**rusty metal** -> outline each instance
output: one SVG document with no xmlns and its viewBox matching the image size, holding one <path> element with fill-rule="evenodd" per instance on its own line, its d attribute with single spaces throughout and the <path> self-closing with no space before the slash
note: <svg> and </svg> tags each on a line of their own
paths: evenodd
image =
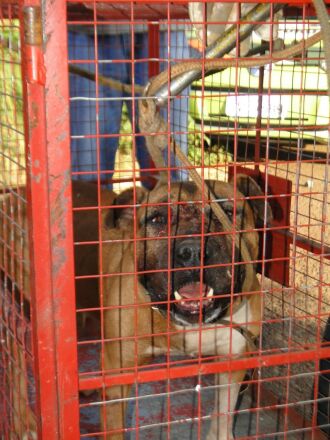
<svg viewBox="0 0 330 440">
<path fill-rule="evenodd" d="M 330 348 L 323 348 L 316 350 L 297 351 L 296 353 L 284 353 L 261 356 L 261 355 L 250 358 L 234 359 L 230 361 L 224 361 L 218 362 L 214 359 L 212 363 L 206 363 L 202 365 L 195 363 L 191 363 L 187 366 L 182 365 L 178 366 L 176 361 L 171 368 L 159 368 L 153 371 L 142 371 L 135 373 L 124 373 L 116 375 L 115 374 L 102 376 L 90 375 L 90 377 L 86 374 L 81 376 L 79 383 L 82 390 L 92 390 L 100 388 L 104 386 L 117 385 L 152 382 L 164 379 L 167 380 L 195 376 L 200 374 L 204 375 L 221 372 L 233 371 L 237 371 L 248 368 L 258 368 L 291 364 L 329 358 L 330 354 Z"/>
<path fill-rule="evenodd" d="M 202 69 L 198 71 L 193 70 L 177 77 L 168 85 L 163 86 L 162 88 L 155 93 L 155 99 L 158 105 L 162 106 L 166 105 L 167 100 L 179 94 L 194 81 L 202 77 L 203 73 Z M 282 8 L 283 4 L 276 4 L 259 4 L 250 12 L 246 16 L 241 18 L 241 20 L 238 32 L 241 40 L 244 40 L 253 30 L 257 26 L 257 22 L 261 22 L 270 16 L 272 9 L 274 13 Z M 205 50 L 205 59 L 221 57 L 227 54 L 236 46 L 237 40 L 237 30 L 236 25 L 232 25 L 222 36 Z"/>
<path fill-rule="evenodd" d="M 42 25 L 41 6 L 27 6 L 23 8 L 24 30 L 24 43 L 30 45 L 41 46 L 43 41 L 42 34 Z"/>
<path fill-rule="evenodd" d="M 137 365 L 138 332 L 110 340 L 105 338 L 104 280 L 119 274 L 99 269 L 97 273 L 79 276 L 74 271 L 73 250 L 92 244 L 97 246 L 102 267 L 102 248 L 112 242 L 125 246 L 133 241 L 135 251 L 140 244 L 149 241 L 137 232 L 140 205 L 135 188 L 132 205 L 121 202 L 113 207 L 101 199 L 102 185 L 109 182 L 104 176 L 113 170 L 101 170 L 98 162 L 94 175 L 97 198 L 96 206 L 72 207 L 70 149 L 68 68 L 70 64 L 91 70 L 97 87 L 89 99 L 94 103 L 98 120 L 97 127 L 84 136 L 95 141 L 98 157 L 100 140 L 142 136 L 134 128 L 128 133 L 100 132 L 100 117 L 103 103 L 98 91 L 103 82 L 99 70 L 105 63 L 132 68 L 141 61 L 131 57 L 127 59 L 110 59 L 97 53 L 89 59 L 67 59 L 67 26 L 79 30 L 83 26 L 91 27 L 91 40 L 95 48 L 100 44 L 103 26 L 129 29 L 130 41 L 134 41 L 133 31 L 143 24 L 150 36 L 148 47 L 149 76 L 157 74 L 160 62 L 171 63 L 169 59 L 160 60 L 160 36 L 164 29 L 175 29 L 180 18 L 187 18 L 186 2 L 116 2 L 82 1 L 22 2 L 8 0 L 0 9 L 0 23 L 12 38 L 18 28 L 21 33 L 21 59 L 15 57 L 20 45 L 0 47 L 0 76 L 6 65 L 6 85 L 17 78 L 16 64 L 22 65 L 23 81 L 24 130 L 19 124 L 20 98 L 15 90 L 0 88 L 0 106 L 6 104 L 0 115 L 1 137 L 9 130 L 17 134 L 16 145 L 24 138 L 26 161 L 22 164 L 18 147 L 8 149 L 4 142 L 0 146 L 0 335 L 2 343 L 0 353 L 0 431 L 5 439 L 37 437 L 46 440 L 106 437 L 102 426 L 108 401 L 105 389 L 109 387 L 134 385 L 128 406 L 134 409 L 132 425 L 123 428 L 134 437 L 144 439 L 146 428 L 164 426 L 168 436 L 176 436 L 176 427 L 187 422 L 171 416 L 192 406 L 181 404 L 182 389 L 176 389 L 178 381 L 191 390 L 197 407 L 194 417 L 198 439 L 204 438 L 202 424 L 216 413 L 203 414 L 203 391 L 219 387 L 204 381 L 209 376 L 226 373 L 230 379 L 236 371 L 256 369 L 256 373 L 245 378 L 242 383 L 254 397 L 254 404 L 226 412 L 226 416 L 248 417 L 255 423 L 253 432 L 234 435 L 245 438 L 308 436 L 318 440 L 325 438 L 317 420 L 318 399 L 326 400 L 329 396 L 318 397 L 319 362 L 330 358 L 330 348 L 322 338 L 329 307 L 329 205 L 326 168 L 329 163 L 329 147 L 324 143 L 325 156 L 320 159 L 315 140 L 305 150 L 302 140 L 305 131 L 324 128 L 324 123 L 305 124 L 304 106 L 299 107 L 301 137 L 291 150 L 279 135 L 285 129 L 279 124 L 276 140 L 270 126 L 265 142 L 260 133 L 250 135 L 256 125 L 241 128 L 236 119 L 230 134 L 224 125 L 211 132 L 205 117 L 198 128 L 193 124 L 186 129 L 179 120 L 163 134 L 168 141 L 176 135 L 189 132 L 191 166 L 202 176 L 224 180 L 244 172 L 254 177 L 265 192 L 259 199 L 273 205 L 274 223 L 259 225 L 260 247 L 259 256 L 251 263 L 258 265 L 263 316 L 256 324 L 262 326 L 260 338 L 251 353 L 236 357 L 232 352 L 203 356 L 198 349 L 192 358 L 174 359 L 169 347 L 163 360 L 151 356 L 148 365 Z M 134 229 L 129 236 L 103 239 L 103 215 L 126 209 L 133 213 Z M 123 147 L 118 153 L 121 170 L 111 181 L 118 191 L 127 183 L 135 187 L 157 170 L 147 167 L 148 176 L 140 176 L 130 150 L 126 155 Z M 91 242 L 73 241 L 72 216 L 84 210 L 93 210 L 97 216 L 97 238 Z M 136 356 L 132 365 L 125 369 L 104 368 L 105 345 L 118 342 L 129 343 Z M 86 282 L 100 279 L 99 306 L 78 307 L 75 298 L 75 282 Z M 310 26 L 311 1 L 291 1 L 282 20 L 286 23 L 288 10 L 294 11 L 289 24 L 302 22 L 304 29 Z M 19 179 L 2 185 L 4 161 L 9 161 L 9 173 L 13 175 L 17 164 L 28 185 L 25 193 Z M 142 396 L 144 390 L 155 399 L 146 410 L 154 409 L 161 400 L 168 413 L 150 420 L 143 406 L 147 398 Z M 306 71 L 315 60 L 324 61 L 321 50 L 312 56 L 307 52 L 294 61 Z M 139 312 L 150 303 L 139 304 L 134 302 L 117 307 L 124 313 L 132 308 L 136 327 L 139 323 Z M 259 119 L 256 130 L 263 130 L 261 105 L 263 96 L 273 96 L 272 89 L 263 87 L 259 78 Z M 234 96 L 239 100 L 240 76 L 234 68 L 235 92 L 220 91 L 211 98 Z M 203 78 L 201 87 L 202 105 L 206 116 L 210 85 Z M 171 194 L 172 172 L 183 169 L 182 164 L 173 163 L 168 168 L 167 195 Z M 77 339 L 76 323 L 87 315 L 85 336 Z M 257 143 L 251 154 L 239 145 L 243 136 Z M 139 272 L 135 260 L 132 298 L 136 299 Z M 295 93 L 303 101 L 313 94 L 301 85 Z M 168 256 L 168 268 L 155 270 L 170 278 L 175 271 Z M 264 424 L 266 419 L 278 415 L 278 425 L 270 427 Z M 201 340 L 207 330 L 198 323 L 194 328 Z M 156 338 L 159 334 L 152 328 L 142 338 Z M 169 233 L 164 235 L 164 250 L 173 237 Z M 184 337 L 191 329 L 176 328 L 176 332 Z M 122 279 L 133 274 L 123 266 L 121 274 Z M 167 199 L 162 205 L 170 215 L 171 202 Z M 200 239 L 204 241 L 211 234 L 203 228 Z M 207 205 L 209 198 L 202 196 L 196 204 Z M 31 266 L 26 289 L 26 260 Z M 234 322 L 230 322 L 231 334 L 239 330 Z M 168 330 L 161 335 L 170 343 L 171 335 Z M 270 7 L 282 2 L 261 0 Z M 29 259 L 25 256 L 27 236 L 29 244 Z M 83 171 L 74 176 L 80 178 L 89 173 Z M 28 225 L 24 220 L 24 209 L 28 212 Z M 1 204 L 3 196 L 8 198 L 8 204 Z M 15 123 L 7 117 L 13 111 Z M 129 99 L 138 95 L 136 87 Z M 157 206 L 147 201 L 152 210 Z M 18 247 L 14 242 L 13 237 L 18 237 Z M 171 113 L 165 117 L 170 124 Z"/>
</svg>

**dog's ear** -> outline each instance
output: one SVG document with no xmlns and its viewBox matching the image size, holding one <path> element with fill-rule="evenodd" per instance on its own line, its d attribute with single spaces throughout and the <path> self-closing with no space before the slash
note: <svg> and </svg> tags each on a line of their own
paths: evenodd
<svg viewBox="0 0 330 440">
<path fill-rule="evenodd" d="M 117 227 L 123 230 L 128 230 L 132 227 L 134 210 L 133 206 L 134 200 L 134 192 L 135 190 L 136 204 L 140 204 L 148 191 L 146 189 L 139 187 L 134 188 L 130 188 L 120 193 L 115 199 L 113 203 L 114 206 L 121 206 L 119 207 L 110 209 L 105 218 L 105 226 L 109 229 Z"/>
<path fill-rule="evenodd" d="M 269 203 L 266 199 L 262 190 L 256 181 L 251 177 L 247 175 L 243 174 L 237 174 L 235 181 L 232 177 L 229 182 L 233 184 L 236 183 L 237 188 L 243 195 L 247 197 L 251 197 L 248 202 L 252 208 L 254 213 L 255 221 L 257 227 L 262 227 L 264 224 L 264 218 L 266 221 L 266 225 L 270 225 L 273 220 L 273 216 L 271 208 Z"/>
</svg>

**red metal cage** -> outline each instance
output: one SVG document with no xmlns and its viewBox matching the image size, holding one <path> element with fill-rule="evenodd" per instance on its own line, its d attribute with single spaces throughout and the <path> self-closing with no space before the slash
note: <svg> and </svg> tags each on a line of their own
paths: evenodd
<svg viewBox="0 0 330 440">
<path fill-rule="evenodd" d="M 312 1 L 211 2 L 155 1 L 55 0 L 51 2 L 7 0 L 0 4 L 0 340 L 0 436 L 5 439 L 76 439 L 80 438 L 139 439 L 325 439 L 329 434 L 330 341 L 329 120 L 326 45 L 320 35 L 320 22 Z"/>
</svg>

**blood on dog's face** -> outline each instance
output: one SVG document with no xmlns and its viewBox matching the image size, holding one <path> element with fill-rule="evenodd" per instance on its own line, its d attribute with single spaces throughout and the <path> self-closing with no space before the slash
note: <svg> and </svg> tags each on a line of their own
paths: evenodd
<svg viewBox="0 0 330 440">
<path fill-rule="evenodd" d="M 170 200 L 165 194 L 164 188 L 160 187 L 150 193 L 145 206 L 139 213 L 139 241 L 137 253 L 139 280 L 149 294 L 152 302 L 157 303 L 157 307 L 165 312 L 169 310 L 174 321 L 186 325 L 202 322 L 209 323 L 225 315 L 234 292 L 241 292 L 245 274 L 244 264 L 240 264 L 240 250 L 234 246 L 208 204 L 203 204 L 201 194 L 192 182 L 172 183 Z M 234 203 L 231 185 L 222 183 L 222 194 L 216 193 L 220 204 L 231 220 L 234 216 L 238 229 L 254 229 L 253 213 L 247 203 L 241 200 Z M 236 211 L 234 215 L 234 204 Z"/>
</svg>

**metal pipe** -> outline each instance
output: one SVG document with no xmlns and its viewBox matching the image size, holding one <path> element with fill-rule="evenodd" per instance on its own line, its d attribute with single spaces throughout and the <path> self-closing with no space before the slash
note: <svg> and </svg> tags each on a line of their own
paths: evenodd
<svg viewBox="0 0 330 440">
<path fill-rule="evenodd" d="M 290 243 L 293 243 L 293 240 L 295 240 L 297 246 L 312 253 L 316 255 L 323 255 L 324 258 L 330 259 L 330 246 L 320 242 L 308 237 L 298 234 L 294 234 L 290 231 L 286 230 L 277 230 L 272 232 L 284 235 L 289 239 Z"/>
<path fill-rule="evenodd" d="M 202 69 L 198 69 L 187 72 L 175 78 L 171 81 L 170 86 L 166 84 L 159 89 L 155 94 L 155 100 L 159 106 L 165 106 L 167 99 L 178 95 L 188 86 L 194 81 L 200 79 L 202 76 Z M 240 41 L 242 41 L 248 37 L 253 29 L 257 28 L 261 23 L 257 23 L 266 19 L 270 16 L 272 6 L 274 14 L 283 8 L 284 4 L 259 4 L 243 17 L 239 27 L 239 33 Z M 211 45 L 205 50 L 205 58 L 212 58 L 221 57 L 232 50 L 236 46 L 237 38 L 237 25 L 233 24 Z"/>
</svg>

